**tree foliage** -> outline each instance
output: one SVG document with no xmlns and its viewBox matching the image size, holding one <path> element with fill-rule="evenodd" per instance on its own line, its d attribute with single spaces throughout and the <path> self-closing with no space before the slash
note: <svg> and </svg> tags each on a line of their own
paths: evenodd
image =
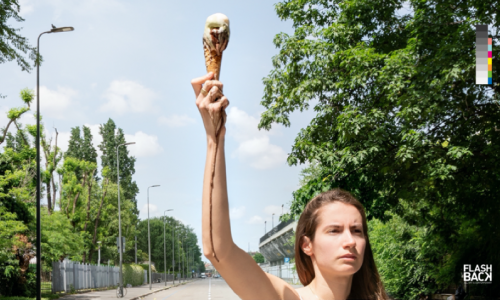
<svg viewBox="0 0 500 300">
<path fill-rule="evenodd" d="M 100 133 L 103 139 L 101 144 L 97 147 L 104 153 L 101 158 L 102 168 L 106 167 L 109 168 L 109 177 L 112 182 L 116 183 L 118 178 L 117 165 L 117 146 L 121 145 L 126 143 L 123 131 L 121 128 L 117 128 L 113 120 L 109 119 L 106 123 L 100 125 Z M 129 156 L 129 152 L 126 146 L 120 146 L 118 149 L 119 163 L 120 187 L 123 187 L 126 199 L 130 199 L 136 203 L 136 196 L 139 190 L 135 181 L 133 181 L 132 176 L 135 172 L 135 157 Z M 137 206 L 133 211 L 138 214 Z"/>
<path fill-rule="evenodd" d="M 500 117 L 498 73 L 499 62 L 493 57 L 493 85 L 476 85 L 475 80 L 475 24 L 489 24 L 492 32 L 498 32 L 500 21 L 498 2 L 414 1 L 392 1 L 378 2 L 362 1 L 286 0 L 275 5 L 279 18 L 292 20 L 295 31 L 293 35 L 278 33 L 273 41 L 280 51 L 273 59 L 274 68 L 263 81 L 265 86 L 262 105 L 267 109 L 261 116 L 259 127 L 269 130 L 273 122 L 290 126 L 289 114 L 296 110 L 304 111 L 313 103 L 317 114 L 306 128 L 300 130 L 287 161 L 291 165 L 315 161 L 321 165 L 320 172 L 294 193 L 289 217 L 299 215 L 307 202 L 318 193 L 338 186 L 354 193 L 364 204 L 370 219 L 375 218 L 385 222 L 392 218 L 384 212 L 390 211 L 401 217 L 410 226 L 427 227 L 435 241 L 439 237 L 441 245 L 460 244 L 461 221 L 480 229 L 470 242 L 475 252 L 474 263 L 488 262 L 500 268 L 500 246 L 489 241 L 500 239 L 500 203 L 497 199 L 500 191 L 500 136 L 498 130 Z M 460 282 L 460 265 L 469 259 L 461 249 L 446 248 L 448 252 L 439 258 L 439 264 L 446 264 L 448 256 L 454 257 L 454 264 L 446 268 L 447 276 L 431 274 L 433 282 L 444 285 Z M 499 294 L 499 285 L 482 285 L 477 292 L 484 296 Z M 493 37 L 493 54 L 498 53 L 498 35 Z"/>
<path fill-rule="evenodd" d="M 201 250 L 198 244 L 196 235 L 191 227 L 184 225 L 177 220 L 170 217 L 152 218 L 149 220 L 151 244 L 151 261 L 155 263 L 156 270 L 160 272 L 164 272 L 166 263 L 167 268 L 171 273 L 173 269 L 178 272 L 184 268 L 185 274 L 194 269 L 197 273 L 203 263 L 201 258 L 202 256 Z M 146 254 L 146 262 L 148 251 L 148 220 L 141 220 L 138 224 L 137 248 L 142 252 Z M 172 270 L 172 251 L 174 255 L 175 265 Z M 164 223 L 165 225 L 165 236 L 164 233 Z M 179 270 L 179 261 L 181 263 Z"/>
<path fill-rule="evenodd" d="M 253 257 L 253 258 L 256 262 L 257 263 L 264 263 L 265 261 L 264 256 L 260 253 L 256 253 Z"/>
<path fill-rule="evenodd" d="M 18 0 L 1 0 L 0 5 L 0 64 L 9 61 L 16 61 L 23 71 L 27 71 L 31 70 L 31 67 L 23 54 L 28 54 L 30 59 L 35 60 L 36 56 L 36 49 L 29 44 L 27 39 L 19 35 L 20 29 L 14 28 L 10 26 L 11 19 L 18 22 L 22 22 L 25 20 L 19 15 L 20 7 Z"/>
</svg>

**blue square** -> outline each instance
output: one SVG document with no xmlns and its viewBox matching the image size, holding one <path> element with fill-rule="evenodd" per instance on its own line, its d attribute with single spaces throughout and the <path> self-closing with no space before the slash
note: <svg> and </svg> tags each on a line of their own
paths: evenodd
<svg viewBox="0 0 500 300">
<path fill-rule="evenodd" d="M 488 84 L 492 84 L 492 78 L 488 78 Z"/>
<path fill-rule="evenodd" d="M 492 51 L 492 45 L 488 45 L 488 51 Z"/>
</svg>

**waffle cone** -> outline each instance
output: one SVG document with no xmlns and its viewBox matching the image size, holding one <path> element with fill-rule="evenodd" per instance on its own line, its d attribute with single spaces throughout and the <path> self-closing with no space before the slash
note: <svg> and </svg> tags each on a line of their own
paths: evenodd
<svg viewBox="0 0 500 300">
<path fill-rule="evenodd" d="M 214 74 L 214 78 L 215 80 L 219 80 L 220 76 L 221 63 L 222 59 L 222 51 L 220 55 L 218 55 L 216 51 L 210 51 L 209 47 L 204 47 L 205 62 L 206 66 L 207 73 L 209 72 L 213 72 Z"/>
</svg>

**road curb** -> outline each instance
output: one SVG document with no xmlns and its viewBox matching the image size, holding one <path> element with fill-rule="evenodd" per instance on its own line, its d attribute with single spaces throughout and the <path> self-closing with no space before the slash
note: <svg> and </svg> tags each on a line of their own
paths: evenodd
<svg viewBox="0 0 500 300">
<path fill-rule="evenodd" d="M 137 300 L 141 299 L 146 296 L 159 292 L 170 289 L 171 288 L 179 286 L 195 281 L 196 280 L 190 280 L 192 281 L 185 282 L 175 285 L 168 287 L 163 288 L 149 293 L 145 294 L 132 298 L 128 299 L 131 300 Z"/>
</svg>

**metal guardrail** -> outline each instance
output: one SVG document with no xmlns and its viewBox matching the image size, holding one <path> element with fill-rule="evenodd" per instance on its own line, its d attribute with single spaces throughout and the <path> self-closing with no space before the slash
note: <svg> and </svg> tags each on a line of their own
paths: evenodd
<svg viewBox="0 0 500 300">
<path fill-rule="evenodd" d="M 291 218 L 287 221 L 279 223 L 276 227 L 273 228 L 263 236 L 260 239 L 260 243 L 261 243 L 288 225 L 294 222 L 295 220 L 292 218 Z"/>
</svg>

